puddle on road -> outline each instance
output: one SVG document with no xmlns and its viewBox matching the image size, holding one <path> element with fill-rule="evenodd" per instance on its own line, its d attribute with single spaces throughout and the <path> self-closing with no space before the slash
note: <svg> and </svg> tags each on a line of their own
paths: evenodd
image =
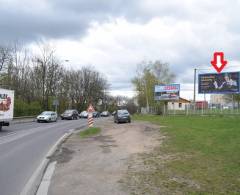
<svg viewBox="0 0 240 195">
<path fill-rule="evenodd" d="M 118 145 L 112 143 L 114 143 L 117 141 L 113 140 L 112 136 L 106 136 L 100 135 L 94 138 L 97 141 L 101 142 L 103 144 L 98 146 L 102 149 L 103 154 L 104 153 L 110 153 L 112 152 L 111 148 L 114 147 L 118 147 Z"/>
<path fill-rule="evenodd" d="M 57 149 L 55 153 L 51 156 L 49 158 L 51 162 L 56 161 L 58 162 L 56 163 L 66 163 L 70 161 L 73 157 L 74 152 L 75 153 L 74 151 L 69 149 L 65 147 L 61 147 Z"/>
<path fill-rule="evenodd" d="M 149 127 L 151 126 L 146 126 L 144 130 L 145 131 L 154 131 L 159 130 L 159 128 Z"/>
</svg>

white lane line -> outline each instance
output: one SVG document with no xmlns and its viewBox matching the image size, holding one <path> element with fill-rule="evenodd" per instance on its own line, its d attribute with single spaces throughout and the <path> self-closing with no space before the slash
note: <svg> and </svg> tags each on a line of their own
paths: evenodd
<svg viewBox="0 0 240 195">
<path fill-rule="evenodd" d="M 0 139 L 6 138 L 7 137 L 12 136 L 18 133 L 19 132 L 8 132 L 10 133 L 6 133 L 6 135 L 4 135 L 0 136 Z"/>
<path fill-rule="evenodd" d="M 48 190 L 50 185 L 51 179 L 55 169 L 56 165 L 57 162 L 55 161 L 51 163 L 48 166 L 43 178 L 39 187 L 36 195 L 46 195 L 48 194 Z"/>
<path fill-rule="evenodd" d="M 37 193 L 39 185 L 41 182 L 42 176 L 44 175 L 44 171 L 47 166 L 49 162 L 50 161 L 48 157 L 50 157 L 56 150 L 59 144 L 61 144 L 67 137 L 71 135 L 71 133 L 65 133 L 62 137 L 58 139 L 58 140 L 50 149 L 44 158 L 41 163 L 32 175 L 28 181 L 25 185 L 20 195 L 32 195 Z M 68 130 L 71 131 L 73 130 Z"/>
<path fill-rule="evenodd" d="M 0 145 L 3 144 L 11 142 L 26 136 L 39 132 L 44 130 L 45 131 L 55 127 L 59 126 L 59 124 L 53 124 L 55 125 L 45 126 L 47 127 L 43 126 L 42 126 L 31 129 L 25 130 L 21 130 L 23 131 L 12 134 L 1 137 L 0 138 Z"/>
</svg>

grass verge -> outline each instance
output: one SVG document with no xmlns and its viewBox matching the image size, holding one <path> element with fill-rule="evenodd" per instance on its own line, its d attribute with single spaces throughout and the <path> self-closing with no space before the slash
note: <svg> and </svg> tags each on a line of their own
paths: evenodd
<svg viewBox="0 0 240 195">
<path fill-rule="evenodd" d="M 101 132 L 101 129 L 98 127 L 91 127 L 85 130 L 80 132 L 79 134 L 81 138 L 84 138 L 92 136 L 97 134 Z"/>
<path fill-rule="evenodd" d="M 167 135 L 167 138 L 160 147 L 155 149 L 152 153 L 139 155 L 137 159 L 141 158 L 141 169 L 135 169 L 134 160 L 130 166 L 128 178 L 129 186 L 134 186 L 131 190 L 131 194 L 139 194 L 143 193 L 152 194 L 234 194 L 240 194 L 240 116 L 222 117 L 183 116 L 167 117 L 148 115 L 138 115 L 133 117 L 136 120 L 148 121 L 167 127 L 161 128 L 161 133 Z"/>
</svg>

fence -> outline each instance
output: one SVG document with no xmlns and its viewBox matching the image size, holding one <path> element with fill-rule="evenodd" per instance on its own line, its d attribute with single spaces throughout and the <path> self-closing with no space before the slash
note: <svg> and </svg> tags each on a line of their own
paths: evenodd
<svg viewBox="0 0 240 195">
<path fill-rule="evenodd" d="M 162 106 L 161 109 L 152 107 L 148 108 L 141 108 L 141 113 L 144 114 L 152 114 L 171 115 L 240 115 L 240 107 L 236 105 L 230 106 L 222 105 L 214 106 L 210 105 L 204 106 L 196 106 L 196 104 L 192 103 L 190 104 L 183 105 L 183 106 L 181 109 L 177 108 L 174 109 L 169 107 L 167 104 Z M 159 111 L 160 109 L 160 113 Z"/>
</svg>

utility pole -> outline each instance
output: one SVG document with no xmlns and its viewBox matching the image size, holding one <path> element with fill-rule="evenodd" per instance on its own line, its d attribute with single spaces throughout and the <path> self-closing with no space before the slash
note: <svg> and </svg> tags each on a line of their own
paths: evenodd
<svg viewBox="0 0 240 195">
<path fill-rule="evenodd" d="M 196 99 L 196 74 L 197 70 L 195 67 L 194 72 L 194 95 L 193 100 L 195 105 Z"/>
<path fill-rule="evenodd" d="M 194 105 L 194 113 L 195 115 L 196 105 L 196 74 L 197 70 L 198 69 L 194 68 L 194 95 L 193 99 Z"/>
<path fill-rule="evenodd" d="M 145 85 L 146 97 L 146 101 L 147 113 L 149 113 L 149 106 L 148 95 L 147 91 L 148 92 L 147 88 L 147 84 L 145 80 Z"/>
</svg>

